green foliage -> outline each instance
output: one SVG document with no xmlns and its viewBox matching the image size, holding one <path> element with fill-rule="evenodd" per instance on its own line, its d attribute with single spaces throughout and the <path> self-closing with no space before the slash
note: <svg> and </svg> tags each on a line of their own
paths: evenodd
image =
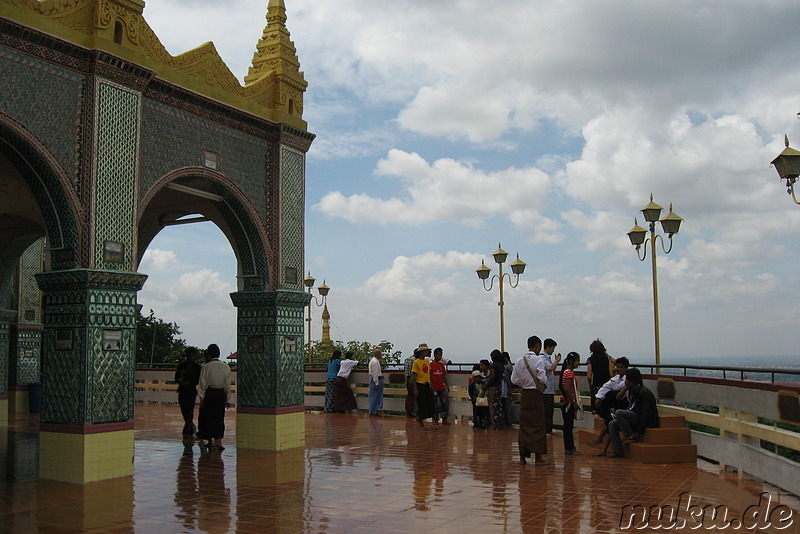
<svg viewBox="0 0 800 534">
<path fill-rule="evenodd" d="M 686 425 L 689 429 L 708 434 L 719 436 L 720 434 L 720 429 L 697 423 L 690 422 L 686 422 Z"/>
<path fill-rule="evenodd" d="M 793 424 L 780 421 L 776 421 L 762 417 L 758 417 L 758 423 L 768 425 L 774 425 L 782 429 L 800 433 L 800 426 Z"/>
<path fill-rule="evenodd" d="M 792 449 L 777 445 L 771 442 L 761 439 L 760 444 L 762 449 L 768 450 L 776 454 L 792 461 L 800 463 L 800 450 Z M 757 421 L 761 424 L 775 426 L 778 428 L 794 432 L 800 432 L 800 426 L 794 424 L 777 421 L 762 417 L 758 417 Z"/>
<path fill-rule="evenodd" d="M 183 361 L 183 354 L 187 346 L 185 340 L 179 337 L 181 333 L 179 325 L 175 323 L 168 323 L 154 316 L 152 308 L 148 316 L 143 316 L 140 311 L 137 317 L 136 363 L 175 363 Z"/>
<path fill-rule="evenodd" d="M 329 343 L 315 342 L 312 344 L 311 357 L 311 363 L 319 364 L 328 362 L 332 353 L 336 350 L 341 350 L 343 355 L 348 352 L 353 352 L 353 358 L 364 364 L 368 363 L 374 349 L 379 348 L 382 353 L 382 366 L 399 364 L 401 360 L 402 355 L 401 351 L 395 351 L 391 342 L 384 340 L 375 345 L 365 341 L 359 341 L 351 340 L 346 342 L 342 341 L 336 341 Z"/>
</svg>

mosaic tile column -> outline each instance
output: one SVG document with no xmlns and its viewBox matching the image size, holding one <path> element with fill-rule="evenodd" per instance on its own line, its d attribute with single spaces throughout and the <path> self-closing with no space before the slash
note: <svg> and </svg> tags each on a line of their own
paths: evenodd
<svg viewBox="0 0 800 534">
<path fill-rule="evenodd" d="M 0 310 L 0 426 L 8 426 L 9 406 L 8 376 L 9 362 L 10 336 L 10 326 L 12 322 L 16 321 L 17 313 L 15 310 Z"/>
<path fill-rule="evenodd" d="M 301 291 L 279 290 L 266 292 L 238 292 L 230 295 L 237 310 L 238 329 L 237 416 L 237 447 L 242 448 L 276 451 L 305 446 L 305 425 L 303 349 L 303 314 L 309 296 Z"/>
<path fill-rule="evenodd" d="M 143 274 L 95 270 L 73 270 L 41 273 L 35 277 L 44 293 L 44 326 L 42 348 L 42 401 L 39 468 L 41 478 L 81 483 L 130 475 L 133 471 L 133 439 L 134 375 L 136 320 L 136 296 L 147 278 Z"/>
<path fill-rule="evenodd" d="M 12 324 L 10 329 L 9 370 L 9 418 L 25 418 L 30 413 L 29 396 L 29 384 L 40 382 L 40 357 L 43 326 L 39 324 L 21 323 Z"/>
<path fill-rule="evenodd" d="M 18 315 L 16 324 L 11 325 L 10 334 L 9 365 L 9 417 L 26 417 L 30 411 L 28 385 L 40 382 L 40 359 L 42 330 L 41 317 L 41 293 L 34 277 L 43 269 L 44 240 L 40 239 L 30 246 L 23 254 L 20 260 L 17 279 Z"/>
</svg>

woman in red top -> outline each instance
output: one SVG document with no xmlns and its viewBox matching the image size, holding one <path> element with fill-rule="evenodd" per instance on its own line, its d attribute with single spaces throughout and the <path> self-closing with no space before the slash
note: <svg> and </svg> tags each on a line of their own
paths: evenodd
<svg viewBox="0 0 800 534">
<path fill-rule="evenodd" d="M 570 352 L 566 357 L 563 364 L 560 381 L 560 388 L 562 393 L 561 400 L 561 407 L 563 423 L 563 431 L 564 449 L 566 455 L 581 454 L 575 448 L 573 433 L 573 427 L 576 416 L 576 412 L 581 409 L 574 371 L 579 366 L 580 360 L 579 354 L 575 352 Z"/>
</svg>

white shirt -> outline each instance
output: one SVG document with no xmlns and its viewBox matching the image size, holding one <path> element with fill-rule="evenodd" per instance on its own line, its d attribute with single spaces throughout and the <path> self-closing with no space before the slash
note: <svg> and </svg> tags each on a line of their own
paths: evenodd
<svg viewBox="0 0 800 534">
<path fill-rule="evenodd" d="M 525 389 L 537 389 L 535 381 L 528 369 L 529 365 L 531 370 L 542 383 L 546 383 L 547 379 L 547 365 L 545 359 L 533 352 L 528 352 L 518 359 L 511 376 L 511 382 Z"/>
<path fill-rule="evenodd" d="M 372 357 L 369 362 L 368 371 L 370 376 L 372 377 L 375 384 L 378 384 L 379 378 L 383 376 L 381 369 L 380 362 L 378 358 Z"/>
<path fill-rule="evenodd" d="M 358 360 L 352 360 L 346 359 L 341 361 L 340 368 L 337 376 L 347 379 L 349 376 L 353 368 L 358 364 Z"/>
<path fill-rule="evenodd" d="M 604 384 L 597 393 L 596 396 L 598 398 L 605 398 L 608 393 L 612 391 L 619 391 L 624 387 L 625 383 L 625 375 L 614 375 L 611 379 Z"/>
<path fill-rule="evenodd" d="M 203 400 L 208 387 L 216 388 L 225 390 L 226 397 L 230 395 L 230 391 L 231 383 L 230 379 L 231 371 L 229 366 L 217 359 L 213 359 L 203 364 L 201 368 L 200 379 L 197 388 L 199 400 Z"/>
</svg>

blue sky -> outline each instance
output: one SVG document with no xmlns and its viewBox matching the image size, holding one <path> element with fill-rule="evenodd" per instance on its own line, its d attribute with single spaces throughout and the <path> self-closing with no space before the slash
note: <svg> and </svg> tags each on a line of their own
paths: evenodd
<svg viewBox="0 0 800 534">
<path fill-rule="evenodd" d="M 561 352 L 576 350 L 585 357 L 590 341 L 601 337 L 612 354 L 645 363 L 653 360 L 651 261 L 639 262 L 625 235 L 651 194 L 667 210 L 670 203 L 685 222 L 669 255 L 658 255 L 662 362 L 757 355 L 796 356 L 800 336 L 796 327 L 800 208 L 791 203 L 769 162 L 782 150 L 784 133 L 800 145 L 800 69 L 792 68 L 792 51 L 800 49 L 800 5 L 792 1 L 620 2 L 511 0 L 500 3 L 470 1 L 286 0 L 289 27 L 308 83 L 303 117 L 317 137 L 307 157 L 306 271 L 332 288 L 328 301 L 335 339 L 391 340 L 404 353 L 421 342 L 443 347 L 454 361 L 471 361 L 499 346 L 498 291 L 484 292 L 473 270 L 501 244 L 512 256 L 516 253 L 529 265 L 517 288 L 506 290 L 506 350 L 519 354 L 529 334 L 556 338 Z M 235 259 L 221 232 L 208 224 L 168 228 L 153 241 L 139 269 L 150 275 L 139 301 L 166 320 L 179 323 L 189 343 L 202 346 L 214 341 L 229 352 L 235 350 L 235 312 L 227 294 L 235 289 Z M 237 78 L 243 79 L 265 24 L 266 0 L 148 0 L 144 15 L 172 55 L 212 41 Z M 314 309 L 313 339 L 319 339 L 320 308 Z"/>
</svg>

